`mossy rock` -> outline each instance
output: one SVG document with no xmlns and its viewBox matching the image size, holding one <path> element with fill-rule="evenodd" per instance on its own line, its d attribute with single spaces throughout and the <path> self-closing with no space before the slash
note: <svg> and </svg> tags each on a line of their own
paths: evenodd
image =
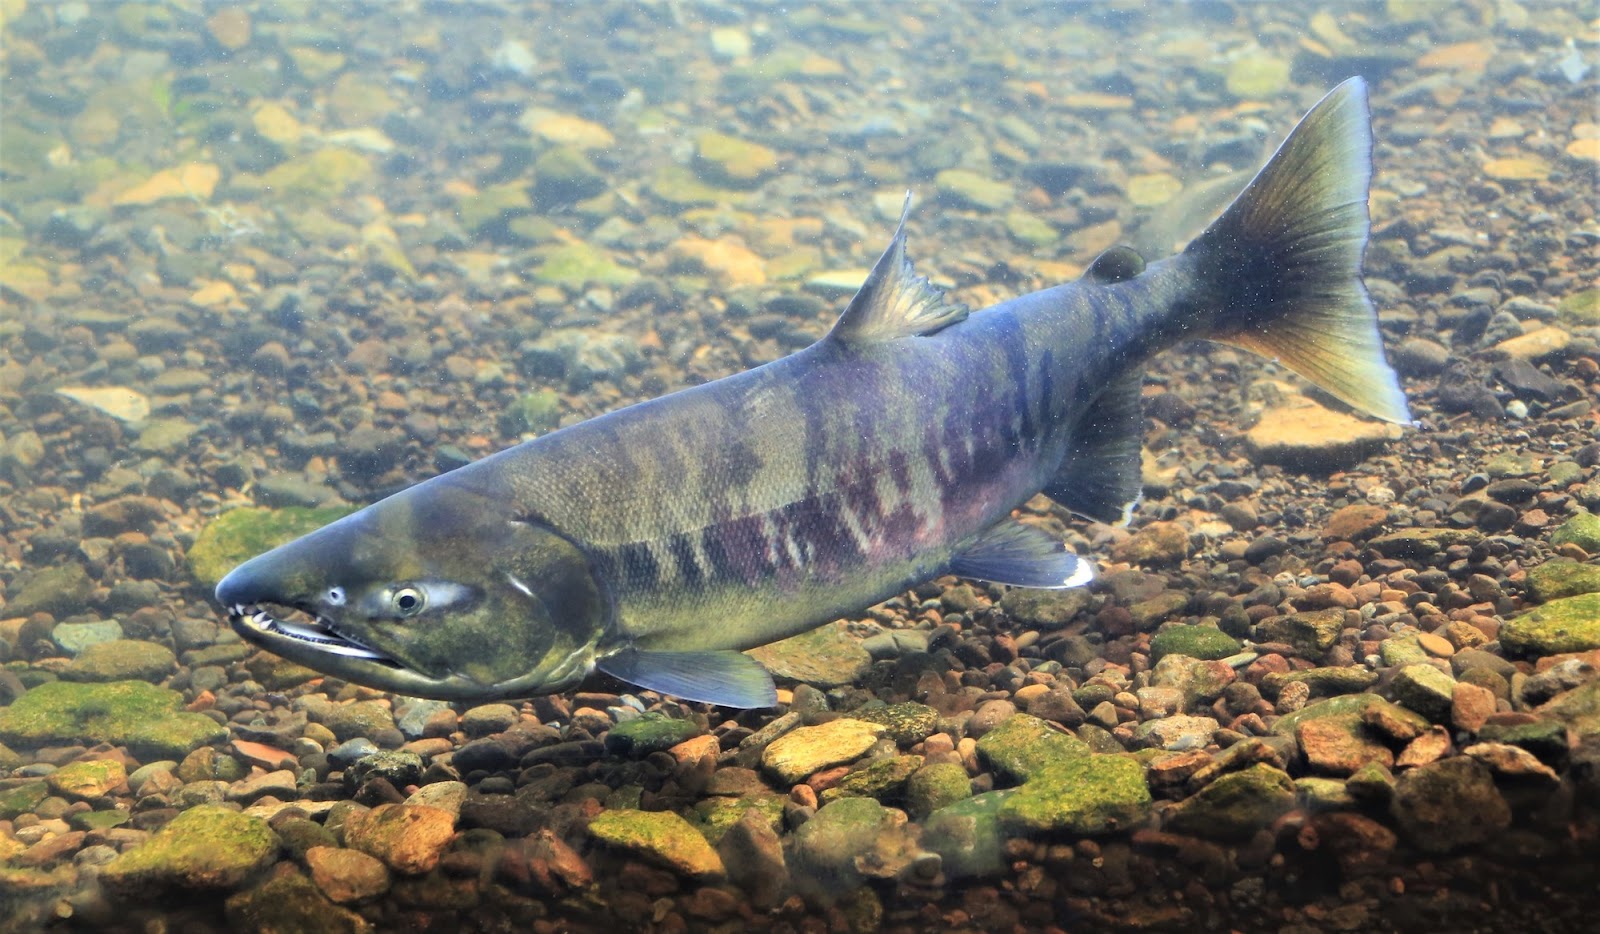
<svg viewBox="0 0 1600 934">
<path fill-rule="evenodd" d="M 1018 789 L 1004 789 L 973 796 L 936 810 L 923 821 L 922 846 L 941 855 L 944 873 L 952 879 L 978 878 L 1001 875 L 1007 868 L 1003 850 L 1004 835 L 1000 830 L 999 815 L 1006 802 L 1018 793 Z"/>
<path fill-rule="evenodd" d="M 1085 755 L 1057 762 L 1037 772 L 1001 807 L 998 817 L 1003 828 L 1017 834 L 1064 833 L 1079 835 L 1095 835 L 1128 830 L 1147 820 L 1152 800 L 1144 778 L 1144 769 L 1136 758 L 1124 755 Z"/>
<path fill-rule="evenodd" d="M 99 879 L 114 892 L 124 896 L 145 895 L 169 889 L 233 889 L 271 863 L 277 856 L 279 841 L 265 820 L 219 806 L 202 805 L 181 813 L 146 842 L 119 855 L 104 866 Z"/>
<path fill-rule="evenodd" d="M 607 732 L 604 742 L 605 748 L 613 754 L 643 758 L 651 753 L 668 749 L 701 734 L 702 730 L 694 721 L 669 717 L 658 713 L 647 713 L 638 717 L 618 723 Z"/>
<path fill-rule="evenodd" d="M 947 201 L 961 207 L 992 211 L 1002 209 L 1013 202 L 1015 195 L 1015 188 L 1010 184 L 968 169 L 954 168 L 938 172 L 935 178 L 937 193 Z"/>
<path fill-rule="evenodd" d="M 750 650 L 749 654 L 776 676 L 823 688 L 855 683 L 871 666 L 873 660 L 858 638 L 851 635 L 840 625 L 828 624 L 798 635 Z"/>
<path fill-rule="evenodd" d="M 778 167 L 778 156 L 772 149 L 757 143 L 720 133 L 707 131 L 698 137 L 696 147 L 697 165 L 705 178 L 714 183 L 723 182 L 741 186 L 755 183 Z"/>
<path fill-rule="evenodd" d="M 205 716 L 182 711 L 183 699 L 177 692 L 144 682 L 76 683 L 57 681 L 40 685 L 0 710 L 0 741 L 32 747 L 101 742 L 126 746 L 140 760 L 181 759 L 197 747 L 226 740 L 227 729 Z"/>
<path fill-rule="evenodd" d="M 1226 76 L 1226 86 L 1229 92 L 1239 98 L 1254 100 L 1267 100 L 1277 97 L 1288 88 L 1290 76 L 1290 62 L 1286 59 L 1259 52 L 1236 60 L 1229 67 Z"/>
<path fill-rule="evenodd" d="M 490 186 L 463 197 L 457 204 L 457 218 L 466 230 L 476 233 L 483 229 L 507 222 L 511 217 L 532 211 L 533 205 L 524 184 L 520 182 L 511 182 L 503 184 Z"/>
<path fill-rule="evenodd" d="M 350 186 L 371 176 L 373 172 L 371 159 L 345 148 L 326 148 L 292 158 L 254 179 L 264 193 L 270 193 L 275 200 L 287 198 L 308 203 L 324 203 L 340 196 Z M 242 188 L 247 182 L 242 178 L 238 183 Z"/>
<path fill-rule="evenodd" d="M 924 757 L 912 755 L 882 757 L 847 774 L 835 785 L 822 793 L 822 801 L 826 803 L 841 797 L 868 797 L 884 802 L 896 801 L 902 797 L 908 781 L 922 765 Z"/>
<path fill-rule="evenodd" d="M 1238 640 L 1213 627 L 1201 625 L 1182 625 L 1167 628 L 1156 634 L 1150 641 L 1150 647 L 1153 658 L 1158 661 L 1166 655 L 1180 655 L 1203 660 L 1216 660 L 1226 658 L 1239 652 L 1241 644 Z"/>
<path fill-rule="evenodd" d="M 50 788 L 44 780 L 25 782 L 8 789 L 0 790 L 0 820 L 11 820 L 22 814 L 32 812 L 50 793 Z"/>
<path fill-rule="evenodd" d="M 86 646 L 67 668 L 62 670 L 61 677 L 64 681 L 85 682 L 108 682 L 132 680 L 158 682 L 174 672 L 177 660 L 173 651 L 164 645 L 141 640 L 119 639 Z"/>
<path fill-rule="evenodd" d="M 697 803 L 691 816 L 693 826 L 715 847 L 730 828 L 740 821 L 748 810 L 756 810 L 774 833 L 781 833 L 785 798 L 777 795 L 754 795 L 742 797 L 714 797 L 705 799 Z"/>
<path fill-rule="evenodd" d="M 628 809 L 616 809 L 602 812 L 591 821 L 588 828 L 591 836 L 611 846 L 647 859 L 685 876 L 701 879 L 720 879 L 725 873 L 721 859 L 703 836 L 683 818 L 672 812 L 650 812 Z"/>
<path fill-rule="evenodd" d="M 1054 730 L 1045 720 L 1025 714 L 1014 714 L 984 735 L 977 743 L 978 754 L 1003 776 L 1013 781 L 1026 781 L 1052 767 L 1090 755 L 1089 746 L 1077 737 Z"/>
<path fill-rule="evenodd" d="M 1573 544 L 1581 548 L 1590 555 L 1600 554 L 1600 517 L 1587 511 L 1580 511 L 1569 517 L 1552 533 L 1549 541 L 1552 546 L 1559 546 L 1565 544 Z"/>
<path fill-rule="evenodd" d="M 620 266 L 605 250 L 580 241 L 576 241 L 557 246 L 545 252 L 541 261 L 533 271 L 534 278 L 542 283 L 576 289 L 581 289 L 594 285 L 619 286 L 629 284 L 638 278 L 638 271 Z"/>
<path fill-rule="evenodd" d="M 1542 601 L 1549 601 L 1591 593 L 1600 593 L 1600 566 L 1582 563 L 1568 559 L 1555 559 L 1536 566 L 1527 572 L 1527 581 L 1533 596 Z"/>
<path fill-rule="evenodd" d="M 326 507 L 318 508 L 288 507 L 277 509 L 241 507 L 219 515 L 202 529 L 187 554 L 187 563 L 193 576 L 208 588 L 214 587 L 223 576 L 245 560 L 313 531 L 352 512 L 349 507 Z"/>
<path fill-rule="evenodd" d="M 910 776 L 906 786 L 905 796 L 908 809 L 913 816 L 924 817 L 972 796 L 971 780 L 963 766 L 953 762 L 937 762 L 923 766 Z"/>
<path fill-rule="evenodd" d="M 1285 643 L 1294 647 L 1297 653 L 1306 658 L 1318 658 L 1335 643 L 1344 627 L 1346 611 L 1336 608 L 1295 613 L 1285 616 L 1268 617 L 1258 625 L 1259 641 Z"/>
<path fill-rule="evenodd" d="M 1169 813 L 1165 828 L 1175 832 L 1228 841 L 1246 840 L 1295 806 L 1297 790 L 1292 778 L 1281 770 L 1259 763 L 1240 771 L 1222 775 Z"/>
<path fill-rule="evenodd" d="M 885 726 L 885 735 L 901 746 L 909 746 L 921 742 L 936 731 L 940 715 L 934 708 L 915 702 L 905 702 L 886 706 L 862 708 L 850 713 L 852 718 Z"/>
<path fill-rule="evenodd" d="M 541 434 L 548 432 L 559 426 L 561 411 L 561 397 L 556 391 L 547 388 L 519 396 L 500 417 L 501 428 L 505 434 L 515 436 L 528 433 Z"/>
<path fill-rule="evenodd" d="M 230 930 L 268 932 L 315 931 L 319 934 L 370 934 L 374 927 L 358 914 L 332 902 L 312 880 L 299 871 L 274 874 L 257 886 L 231 895 L 224 903 Z"/>
<path fill-rule="evenodd" d="M 1600 648 L 1600 593 L 1587 593 L 1551 601 L 1510 619 L 1502 625 L 1499 634 L 1501 644 L 1509 652 L 1525 655 L 1547 655 L 1582 652 Z"/>
<path fill-rule="evenodd" d="M 38 570 L 34 573 L 13 593 L 4 610 L 7 617 L 24 617 L 43 612 L 60 617 L 83 612 L 95 586 L 87 571 L 77 563 L 71 562 Z"/>
</svg>

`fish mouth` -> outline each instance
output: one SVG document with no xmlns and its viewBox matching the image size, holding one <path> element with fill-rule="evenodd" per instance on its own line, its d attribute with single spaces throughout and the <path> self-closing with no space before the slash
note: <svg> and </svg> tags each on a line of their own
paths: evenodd
<svg viewBox="0 0 1600 934">
<path fill-rule="evenodd" d="M 276 651 L 291 644 L 319 653 L 378 663 L 392 668 L 401 669 L 406 667 L 395 659 L 375 649 L 350 633 L 341 629 L 336 621 L 307 609 L 285 604 L 234 604 L 229 609 L 230 621 L 240 634 Z M 280 643 L 280 639 L 288 639 L 291 643 Z"/>
</svg>

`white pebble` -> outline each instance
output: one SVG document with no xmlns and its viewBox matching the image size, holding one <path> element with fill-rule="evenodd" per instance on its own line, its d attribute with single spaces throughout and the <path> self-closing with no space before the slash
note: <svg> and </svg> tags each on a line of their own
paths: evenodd
<svg viewBox="0 0 1600 934">
<path fill-rule="evenodd" d="M 1520 400 L 1513 400 L 1505 405 L 1505 410 L 1508 416 L 1515 419 L 1523 419 L 1527 417 L 1529 413 L 1528 406 Z"/>
<path fill-rule="evenodd" d="M 1395 491 L 1388 487 L 1379 485 L 1372 488 L 1367 491 L 1366 496 L 1367 501 L 1371 504 L 1378 505 L 1385 505 L 1393 502 L 1396 497 Z"/>
</svg>

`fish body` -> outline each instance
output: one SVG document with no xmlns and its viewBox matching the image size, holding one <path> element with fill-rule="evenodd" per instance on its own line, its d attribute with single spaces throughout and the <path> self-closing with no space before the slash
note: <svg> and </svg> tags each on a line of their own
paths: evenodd
<svg viewBox="0 0 1600 934">
<path fill-rule="evenodd" d="M 740 651 L 802 632 L 949 572 L 1022 587 L 1075 587 L 1092 579 L 1091 565 L 1010 514 L 1040 490 L 1077 513 L 1103 521 L 1126 521 L 1139 496 L 1140 388 L 1144 360 L 1180 340 L 1208 337 L 1269 354 L 1360 410 L 1401 423 L 1409 420 L 1403 395 L 1382 354 L 1375 312 L 1358 274 L 1366 239 L 1370 141 L 1364 83 L 1351 78 L 1313 109 L 1231 207 L 1182 253 L 1149 265 L 1125 247 L 1102 254 L 1081 279 L 968 313 L 914 274 L 905 253 L 905 222 L 832 332 L 811 347 L 764 366 L 590 419 L 424 482 L 239 566 L 216 589 L 239 634 L 286 657 L 357 682 L 420 696 L 479 699 L 563 690 L 597 669 L 648 689 L 730 706 L 765 706 L 776 698 L 769 675 Z"/>
</svg>

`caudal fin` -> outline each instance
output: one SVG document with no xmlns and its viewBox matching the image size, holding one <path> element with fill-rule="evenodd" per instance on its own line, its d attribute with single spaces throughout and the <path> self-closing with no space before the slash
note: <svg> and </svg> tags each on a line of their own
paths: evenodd
<svg viewBox="0 0 1600 934">
<path fill-rule="evenodd" d="M 1308 113 L 1232 205 L 1184 250 L 1219 294 L 1211 338 L 1273 358 L 1346 403 L 1385 420 L 1405 424 L 1411 421 L 1405 396 L 1383 352 L 1375 307 L 1361 279 L 1361 264 L 1369 233 L 1368 197 L 1372 143 L 1365 81 L 1357 76 L 1340 84 Z"/>
</svg>

